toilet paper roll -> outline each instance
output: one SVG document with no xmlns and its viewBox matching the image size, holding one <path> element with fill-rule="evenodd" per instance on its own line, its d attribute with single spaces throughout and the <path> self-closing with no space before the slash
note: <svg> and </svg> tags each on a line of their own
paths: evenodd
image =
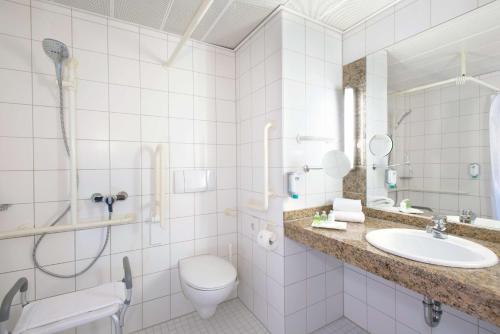
<svg viewBox="0 0 500 334">
<path fill-rule="evenodd" d="M 257 236 L 257 243 L 262 247 L 268 250 L 272 250 L 276 248 L 277 246 L 276 239 L 277 241 L 276 235 L 274 232 L 267 230 L 260 230 Z"/>
</svg>

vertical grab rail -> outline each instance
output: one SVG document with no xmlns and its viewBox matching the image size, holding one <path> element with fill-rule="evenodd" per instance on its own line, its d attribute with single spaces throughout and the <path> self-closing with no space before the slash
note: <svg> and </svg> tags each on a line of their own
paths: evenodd
<svg viewBox="0 0 500 334">
<path fill-rule="evenodd" d="M 71 209 L 70 211 L 71 223 L 75 225 L 78 223 L 78 183 L 77 166 L 76 121 L 76 87 L 77 83 L 76 74 L 76 70 L 78 66 L 78 62 L 75 58 L 71 58 L 67 63 L 68 71 L 68 80 L 62 83 L 68 90 L 69 114 L 69 122 L 70 156 L 70 205 Z"/>
<path fill-rule="evenodd" d="M 269 189 L 269 132 L 272 126 L 273 126 L 272 122 L 269 122 L 264 126 L 263 147 L 264 164 L 263 179 L 264 186 L 263 193 L 263 202 L 261 205 L 256 203 L 251 202 L 247 204 L 248 208 L 259 211 L 267 211 L 269 207 L 269 199 L 272 194 Z"/>
<path fill-rule="evenodd" d="M 156 148 L 155 157 L 155 198 L 154 215 L 153 222 L 159 222 L 162 229 L 167 229 L 168 227 L 166 223 L 165 214 L 164 193 L 165 195 L 164 183 L 165 185 L 164 159 L 163 144 L 158 144 Z"/>
</svg>

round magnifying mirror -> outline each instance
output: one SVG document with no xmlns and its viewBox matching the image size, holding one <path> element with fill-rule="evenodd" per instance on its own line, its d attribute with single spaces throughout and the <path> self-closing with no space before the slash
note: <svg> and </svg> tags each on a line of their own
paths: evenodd
<svg viewBox="0 0 500 334">
<path fill-rule="evenodd" d="M 369 149 L 372 155 L 376 157 L 384 157 L 388 155 L 392 150 L 393 146 L 393 142 L 391 138 L 387 135 L 383 134 L 377 134 L 373 136 L 372 137 L 369 142 Z"/>
<path fill-rule="evenodd" d="M 322 167 L 325 173 L 331 177 L 336 178 L 341 178 L 345 176 L 351 169 L 351 164 L 348 157 L 344 152 L 337 150 L 331 150 L 325 154 L 322 160 Z"/>
</svg>

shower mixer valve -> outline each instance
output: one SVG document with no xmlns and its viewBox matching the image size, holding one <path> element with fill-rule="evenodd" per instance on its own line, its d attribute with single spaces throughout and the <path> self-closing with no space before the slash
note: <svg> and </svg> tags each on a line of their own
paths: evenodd
<svg viewBox="0 0 500 334">
<path fill-rule="evenodd" d="M 122 201 L 127 199 L 128 197 L 128 193 L 124 191 L 121 191 L 114 195 L 110 195 L 106 196 L 106 197 L 99 193 L 95 193 L 91 196 L 91 200 L 96 203 L 103 202 L 107 205 L 108 211 L 111 214 L 113 211 L 113 206 L 116 201 Z"/>
</svg>

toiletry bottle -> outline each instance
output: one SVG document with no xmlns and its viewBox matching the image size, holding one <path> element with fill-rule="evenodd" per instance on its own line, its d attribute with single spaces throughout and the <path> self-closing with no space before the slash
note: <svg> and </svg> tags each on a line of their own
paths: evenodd
<svg viewBox="0 0 500 334">
<path fill-rule="evenodd" d="M 319 212 L 316 212 L 313 218 L 313 223 L 319 223 L 321 222 L 321 218 Z"/>
<path fill-rule="evenodd" d="M 321 215 L 321 220 L 322 222 L 326 222 L 328 221 L 328 217 L 326 213 L 326 211 L 323 211 Z"/>
<path fill-rule="evenodd" d="M 334 212 L 332 209 L 328 214 L 328 221 L 331 222 L 335 221 L 335 217 Z"/>
</svg>

